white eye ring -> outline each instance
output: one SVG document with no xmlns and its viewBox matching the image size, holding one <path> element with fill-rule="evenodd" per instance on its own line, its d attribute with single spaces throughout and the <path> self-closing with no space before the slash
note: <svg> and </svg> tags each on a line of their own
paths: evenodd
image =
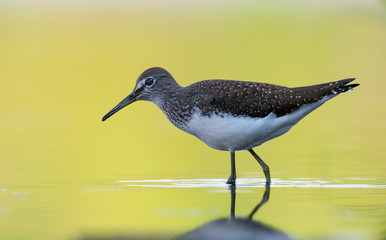
<svg viewBox="0 0 386 240">
<path fill-rule="evenodd" d="M 144 83 L 145 83 L 146 86 L 150 86 L 154 84 L 154 78 L 150 77 L 146 79 Z"/>
</svg>

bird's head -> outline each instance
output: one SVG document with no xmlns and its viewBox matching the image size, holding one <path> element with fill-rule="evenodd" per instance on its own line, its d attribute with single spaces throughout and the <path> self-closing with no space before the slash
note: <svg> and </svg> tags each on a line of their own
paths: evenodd
<svg viewBox="0 0 386 240">
<path fill-rule="evenodd" d="M 157 104 L 165 95 L 168 91 L 172 90 L 174 86 L 178 85 L 173 78 L 169 72 L 162 68 L 158 67 L 154 67 L 146 70 L 138 77 L 134 90 L 125 98 L 102 118 L 102 121 L 104 121 L 124 107 L 138 100 L 142 100 L 149 101 L 153 102 Z"/>
</svg>

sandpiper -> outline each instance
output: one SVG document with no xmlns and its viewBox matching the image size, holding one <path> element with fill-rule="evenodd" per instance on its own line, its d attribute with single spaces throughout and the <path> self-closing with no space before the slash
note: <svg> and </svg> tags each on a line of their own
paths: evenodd
<svg viewBox="0 0 386 240">
<path fill-rule="evenodd" d="M 360 84 L 348 84 L 356 78 L 351 78 L 333 82 L 310 86 L 290 88 L 282 86 L 264 83 L 228 80 L 204 80 L 185 87 L 180 86 L 168 71 L 158 66 L 145 70 L 138 78 L 134 90 L 116 106 L 103 117 L 102 121 L 104 121 L 122 108 L 138 100 L 150 101 L 157 105 L 171 122 L 178 128 L 195 136 L 212 148 L 231 152 L 231 173 L 226 183 L 234 184 L 236 180 L 235 151 L 248 150 L 261 166 L 265 176 L 267 185 L 271 182 L 269 167 L 252 149 L 287 132 L 304 117 L 330 99 L 359 85 Z"/>
</svg>

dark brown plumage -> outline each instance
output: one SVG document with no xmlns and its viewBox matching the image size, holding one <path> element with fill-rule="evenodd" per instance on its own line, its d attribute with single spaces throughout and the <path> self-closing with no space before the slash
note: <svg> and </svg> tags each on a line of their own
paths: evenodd
<svg viewBox="0 0 386 240">
<path fill-rule="evenodd" d="M 283 116 L 297 110 L 303 105 L 312 103 L 320 100 L 324 97 L 331 94 L 335 94 L 347 91 L 360 84 L 345 85 L 356 79 L 354 78 L 344 80 L 305 87 L 290 88 L 271 84 L 251 82 L 224 80 L 207 80 L 195 83 L 185 88 L 189 93 L 187 97 L 196 106 L 201 109 L 204 115 L 208 115 L 214 112 L 221 113 L 230 113 L 236 115 L 242 115 L 252 117 L 265 117 L 271 112 L 275 113 L 278 117 Z"/>
</svg>

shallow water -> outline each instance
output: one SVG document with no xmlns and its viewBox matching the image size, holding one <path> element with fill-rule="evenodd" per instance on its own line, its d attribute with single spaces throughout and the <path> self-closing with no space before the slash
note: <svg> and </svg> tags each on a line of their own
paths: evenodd
<svg viewBox="0 0 386 240">
<path fill-rule="evenodd" d="M 8 231 L 1 233 L 9 239 L 41 238 L 84 239 L 133 239 L 167 239 L 188 233 L 207 223 L 220 219 L 229 218 L 231 214 L 231 187 L 223 182 L 227 179 L 165 179 L 143 180 L 114 180 L 92 179 L 84 181 L 60 181 L 48 183 L 26 182 L 20 185 L 1 189 L 2 199 L 2 216 L 9 220 L 2 222 L 2 227 Z M 283 179 L 273 178 L 269 201 L 257 211 L 252 220 L 279 231 L 292 239 L 381 239 L 384 234 L 385 206 L 385 182 L 375 178 L 318 179 L 308 178 Z M 235 211 L 236 218 L 246 218 L 261 200 L 265 189 L 264 178 L 238 178 L 235 191 L 236 196 Z M 211 235 L 218 234 L 215 230 Z"/>
<path fill-rule="evenodd" d="M 269 166 L 273 180 L 268 201 L 253 215 L 252 219 L 293 239 L 329 240 L 346 239 L 363 240 L 386 239 L 386 141 L 385 82 L 386 50 L 386 17 L 385 1 L 365 0 L 350 0 L 314 2 L 302 0 L 256 1 L 173 1 L 43 1 L 2 0 L 0 4 L 0 171 L 0 239 L 107 239 L 123 237 L 167 239 L 188 233 L 209 222 L 230 217 L 233 211 L 237 219 L 247 217 L 267 194 L 261 169 L 248 152 L 236 152 L 237 185 L 234 190 L 224 183 L 229 173 L 230 153 L 213 150 L 195 138 L 175 128 L 152 103 L 136 102 L 102 123 L 101 118 L 133 89 L 137 76 L 148 67 L 159 66 L 167 68 L 183 87 L 199 80 L 218 78 L 265 82 L 288 86 L 310 85 L 352 77 L 361 85 L 353 91 L 334 98 L 308 116 L 286 134 L 254 149 Z M 221 228 L 222 221 L 210 224 Z"/>
<path fill-rule="evenodd" d="M 342 180 L 313 179 L 311 178 L 297 178 L 289 180 L 277 179 L 273 179 L 271 186 L 276 188 L 283 187 L 318 188 L 386 188 L 386 185 L 378 184 L 373 184 L 378 182 L 376 178 L 350 178 Z M 229 184 L 226 184 L 224 179 L 159 179 L 157 180 L 121 180 L 115 181 L 119 184 L 125 184 L 123 185 L 116 185 L 115 187 L 135 187 L 174 188 L 187 188 L 216 187 L 220 188 L 229 187 Z M 237 187 L 260 187 L 265 185 L 265 179 L 253 179 L 237 178 Z"/>
</svg>

